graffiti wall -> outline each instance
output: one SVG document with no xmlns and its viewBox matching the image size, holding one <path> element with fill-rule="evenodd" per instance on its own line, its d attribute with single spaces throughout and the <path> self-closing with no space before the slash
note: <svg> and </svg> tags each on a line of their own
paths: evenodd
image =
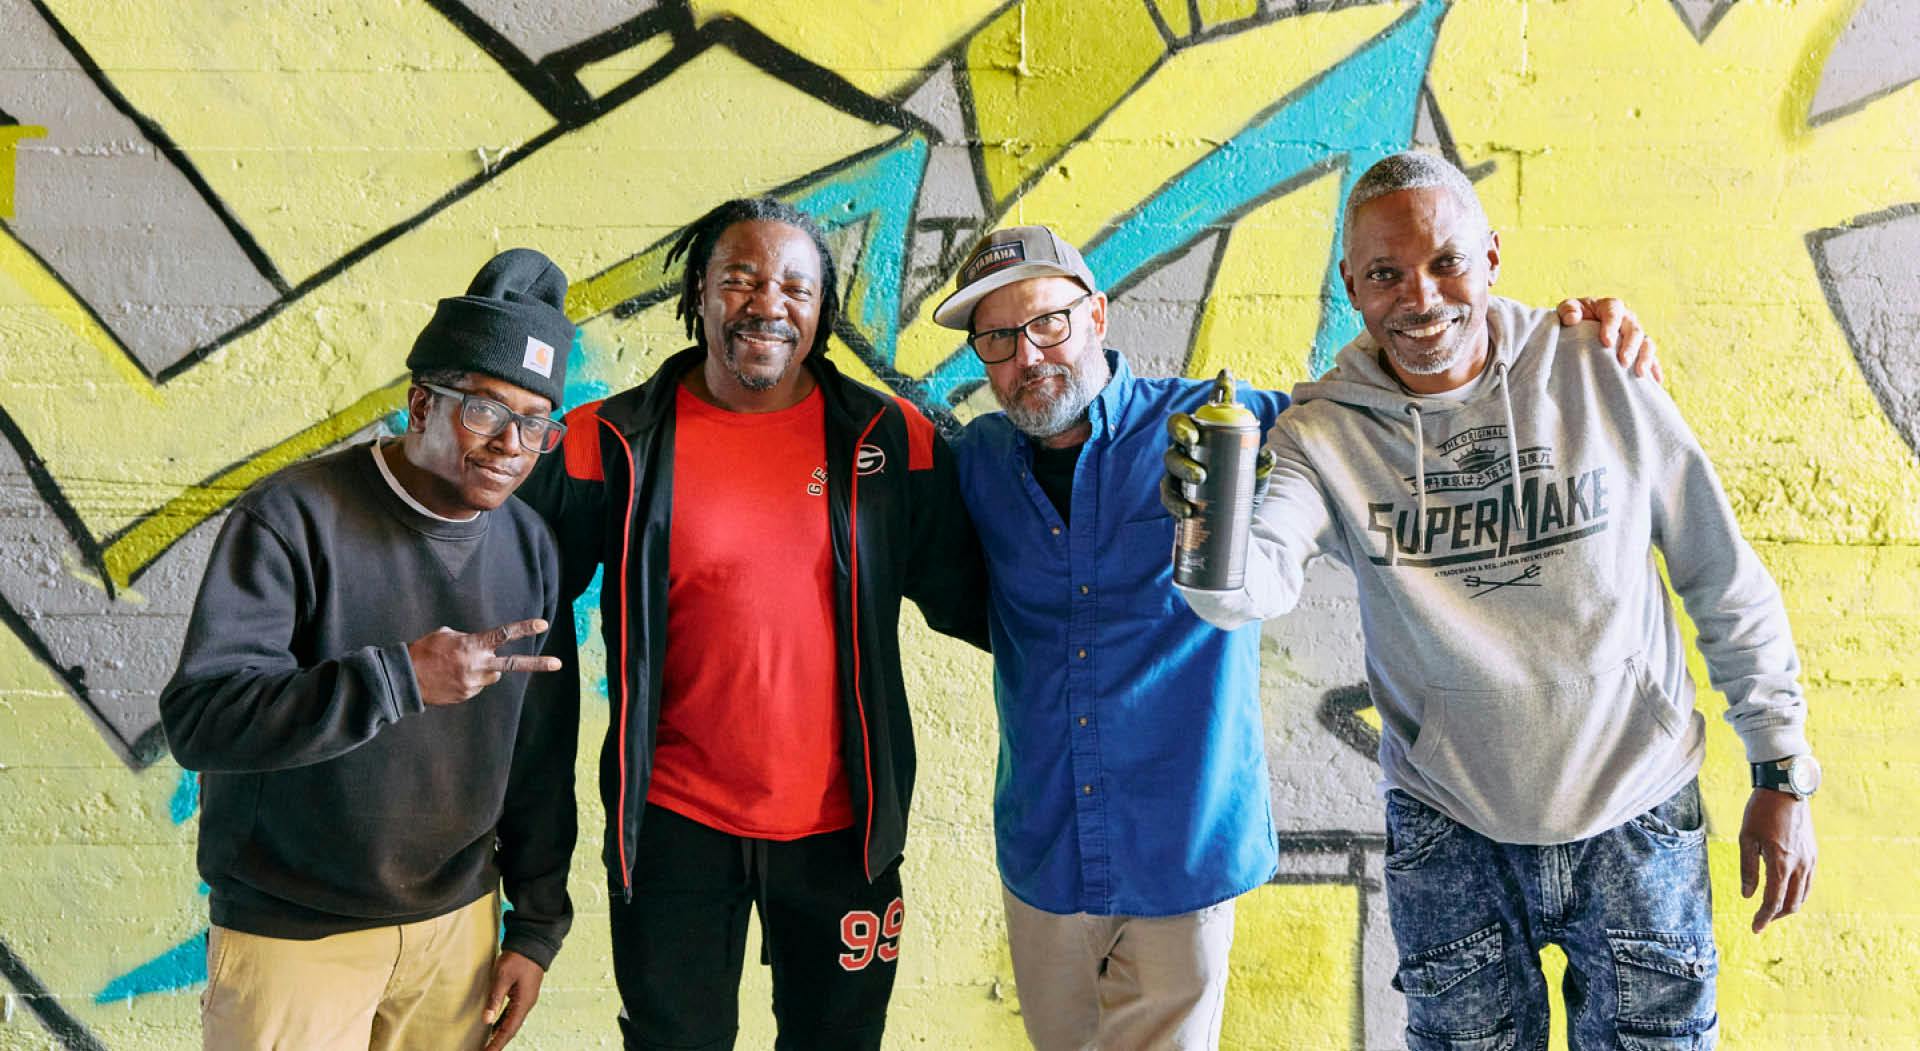
<svg viewBox="0 0 1920 1051">
<path fill-rule="evenodd" d="M 1815 806 L 1823 856 L 1810 911 L 1756 937 L 1746 931 L 1734 843 L 1747 772 L 1732 732 L 1712 718 L 1706 774 L 1728 1047 L 1905 1048 L 1920 1043 L 1920 911 L 1912 892 L 1920 841 L 1905 801 L 1920 777 L 1920 104 L 1920 10 L 1902 0 L 1024 0 L 570 0 L 331 0 L 321 3 L 0 0 L 0 998 L 0 1048 L 195 1048 L 207 920 L 193 861 L 197 784 L 167 757 L 154 713 L 213 533 L 235 494 L 281 465 L 396 426 L 406 349 L 439 296 L 459 291 L 482 258 L 511 244 L 541 247 L 575 277 L 568 307 L 583 329 L 568 399 L 582 402 L 636 382 L 685 341 L 672 320 L 663 248 L 685 223 L 725 197 L 766 190 L 826 223 L 848 285 L 832 352 L 845 370 L 911 398 L 944 423 L 989 407 L 978 364 L 930 314 L 972 237 L 1001 222 L 1046 222 L 1078 242 L 1115 301 L 1113 342 L 1148 374 L 1236 372 L 1282 389 L 1321 370 L 1358 325 L 1337 284 L 1338 201 L 1371 160 L 1414 144 L 1445 152 L 1474 177 L 1506 249 L 1500 292 L 1542 304 L 1574 292 L 1624 295 L 1658 337 L 1672 392 L 1712 453 L 1748 534 L 1782 585 L 1800 643 L 1828 786 Z M 1240 908 L 1225 1043 L 1241 1048 L 1392 1048 L 1401 1020 L 1380 888 L 1382 832 L 1351 582 L 1317 569 L 1305 610 L 1269 627 L 1263 681 L 1283 872 Z M 995 731 L 985 659 L 910 625 L 922 771 L 906 867 L 910 916 L 890 1033 L 896 1047 L 1022 1047 L 993 866 L 990 800 Z M 578 852 L 573 889 L 582 914 L 520 1045 L 541 1049 L 615 1046 L 603 882 L 591 844 Z M 771 1046 L 765 971 L 749 967 L 744 1047 Z M 591 747 L 580 762 L 584 830 L 600 827 Z M 583 741 L 603 732 L 608 706 L 588 701 Z"/>
</svg>

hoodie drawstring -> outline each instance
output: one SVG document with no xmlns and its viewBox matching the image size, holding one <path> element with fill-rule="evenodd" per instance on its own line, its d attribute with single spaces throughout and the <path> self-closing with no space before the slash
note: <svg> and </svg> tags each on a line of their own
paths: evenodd
<svg viewBox="0 0 1920 1051">
<path fill-rule="evenodd" d="M 1414 434 L 1413 442 L 1415 463 L 1416 495 L 1416 517 L 1414 521 L 1414 535 L 1417 537 L 1424 521 L 1426 480 L 1424 465 L 1424 443 L 1422 417 L 1417 406 L 1409 402 L 1405 407 L 1405 412 L 1412 418 Z"/>
<path fill-rule="evenodd" d="M 1518 439 L 1517 426 L 1511 396 L 1507 363 L 1499 360 L 1495 365 L 1497 372 L 1496 380 L 1502 392 L 1505 411 L 1509 445 L 1509 454 L 1513 492 L 1513 504 L 1516 509 L 1520 506 L 1521 488 L 1521 476 L 1518 455 Z"/>
</svg>

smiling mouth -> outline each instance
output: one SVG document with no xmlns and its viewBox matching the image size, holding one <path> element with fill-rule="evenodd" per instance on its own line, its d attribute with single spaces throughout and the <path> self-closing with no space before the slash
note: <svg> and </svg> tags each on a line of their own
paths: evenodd
<svg viewBox="0 0 1920 1051">
<path fill-rule="evenodd" d="M 733 334 L 734 339 L 754 349 L 769 350 L 790 344 L 793 340 L 783 337 L 774 335 L 748 332 L 738 332 Z"/>
<path fill-rule="evenodd" d="M 502 467 L 480 462 L 475 462 L 474 466 L 484 475 L 503 482 L 513 482 L 518 480 L 520 472 Z"/>
<path fill-rule="evenodd" d="M 1429 339 L 1445 331 L 1456 323 L 1460 318 L 1444 318 L 1423 326 L 1395 329 L 1396 334 L 1415 339 Z"/>
</svg>

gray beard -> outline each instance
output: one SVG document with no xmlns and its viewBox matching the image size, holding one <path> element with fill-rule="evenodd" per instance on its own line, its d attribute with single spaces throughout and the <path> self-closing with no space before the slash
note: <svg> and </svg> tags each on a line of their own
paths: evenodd
<svg viewBox="0 0 1920 1051">
<path fill-rule="evenodd" d="M 1030 374 L 1065 376 L 1067 386 L 1058 397 L 1037 407 L 1030 407 L 1029 401 L 1009 404 L 1002 399 L 1001 406 L 1009 421 L 1020 431 L 1036 439 L 1046 440 L 1070 430 L 1088 421 L 1088 406 L 1098 390 L 1092 389 L 1086 378 L 1079 370 L 1059 365 L 1039 365 Z"/>
<path fill-rule="evenodd" d="M 1463 339 L 1454 345 L 1450 350 L 1426 357 L 1412 358 L 1403 355 L 1390 347 L 1389 352 L 1394 361 L 1401 369 L 1410 374 L 1426 376 L 1441 374 L 1451 369 L 1466 357 L 1467 341 Z"/>
</svg>

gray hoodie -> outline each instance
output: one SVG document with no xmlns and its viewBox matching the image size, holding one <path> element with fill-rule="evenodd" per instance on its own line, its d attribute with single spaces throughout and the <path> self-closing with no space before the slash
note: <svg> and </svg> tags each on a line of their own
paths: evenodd
<svg viewBox="0 0 1920 1051">
<path fill-rule="evenodd" d="M 1180 589 L 1196 613 L 1223 629 L 1282 614 L 1296 605 L 1307 558 L 1326 553 L 1351 568 L 1357 578 L 1371 696 L 1384 724 L 1379 759 L 1387 782 L 1498 842 L 1563 843 L 1603 832 L 1660 803 L 1694 777 L 1702 761 L 1704 729 L 1656 551 L 1695 625 L 1713 685 L 1731 702 L 1726 714 L 1754 762 L 1808 752 L 1796 653 L 1778 590 L 1743 538 L 1709 461 L 1665 391 L 1617 367 L 1591 323 L 1563 329 L 1553 314 L 1494 297 L 1488 309 L 1494 357 L 1480 379 L 1447 397 L 1404 393 L 1365 333 L 1342 350 L 1324 380 L 1298 386 L 1268 441 L 1279 457 L 1268 495 L 1254 518 L 1246 586 L 1233 592 Z"/>
</svg>

